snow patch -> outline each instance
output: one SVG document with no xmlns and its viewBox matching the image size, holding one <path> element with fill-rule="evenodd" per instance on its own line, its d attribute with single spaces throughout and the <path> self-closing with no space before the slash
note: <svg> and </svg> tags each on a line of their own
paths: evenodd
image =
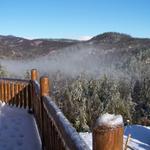
<svg viewBox="0 0 150 150">
<path fill-rule="evenodd" d="M 90 40 L 92 37 L 93 36 L 89 36 L 85 35 L 87 36 L 82 36 L 78 38 L 79 40 L 84 41 Z"/>
<path fill-rule="evenodd" d="M 111 114 L 105 113 L 107 114 L 104 114 L 98 118 L 97 123 L 96 121 L 96 126 L 101 126 L 114 127 L 118 126 L 123 125 L 123 119 L 121 115 L 117 115 Z"/>
<path fill-rule="evenodd" d="M 35 121 L 33 116 L 27 112 L 27 110 L 20 108 L 13 107 L 5 105 L 5 104 L 0 102 L 0 150 L 41 150 L 42 148 L 41 143 Z"/>
<path fill-rule="evenodd" d="M 88 132 L 80 132 L 79 134 L 83 139 L 89 147 L 91 150 L 92 150 L 93 145 L 91 144 L 93 143 L 92 140 L 92 133 Z"/>
</svg>

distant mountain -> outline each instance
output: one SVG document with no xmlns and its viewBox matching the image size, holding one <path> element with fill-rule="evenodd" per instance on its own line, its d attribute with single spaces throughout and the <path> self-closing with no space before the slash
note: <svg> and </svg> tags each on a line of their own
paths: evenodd
<svg viewBox="0 0 150 150">
<path fill-rule="evenodd" d="M 22 72 L 31 68 L 37 68 L 43 72 L 49 72 L 54 73 L 59 71 L 66 74 L 77 75 L 83 72 L 96 76 L 102 74 L 114 74 L 115 77 L 119 76 L 119 74 L 124 76 L 125 74 L 131 78 L 139 78 L 143 76 L 149 76 L 150 72 L 150 39 L 142 38 L 135 38 L 125 34 L 112 32 L 108 32 L 96 36 L 86 41 L 82 41 L 66 39 L 35 39 L 31 40 L 18 37 L 10 36 L 0 36 L 0 64 L 5 68 L 11 72 L 15 71 L 14 74 L 16 74 L 16 70 L 14 70 L 14 66 L 18 67 L 23 69 Z M 25 60 L 23 61 L 16 61 L 14 60 Z"/>
<path fill-rule="evenodd" d="M 43 56 L 47 54 L 52 51 L 54 51 L 58 49 L 70 46 L 79 42 L 80 41 L 68 39 L 35 39 L 31 40 L 23 38 L 12 36 L 11 35 L 7 36 L 1 36 L 0 34 L 0 57 L 1 59 L 6 58 L 20 59 L 31 58 L 35 58 L 39 56 Z"/>
<path fill-rule="evenodd" d="M 63 51 L 77 51 L 83 49 L 92 49 L 92 52 L 96 55 L 101 55 L 101 53 L 106 53 L 116 55 L 116 54 L 120 56 L 124 53 L 132 53 L 145 49 L 150 49 L 150 39 L 138 38 L 134 38 L 129 35 L 113 32 L 108 32 L 96 36 L 91 39 L 87 41 L 81 41 L 66 39 L 35 39 L 31 40 L 13 36 L 0 36 L 0 58 L 2 59 L 6 58 L 21 59 L 32 58 L 36 58 L 40 56 L 43 56 L 52 54 L 52 52 Z"/>
<path fill-rule="evenodd" d="M 130 39 L 133 38 L 129 35 L 120 33 L 112 32 L 106 32 L 108 33 L 104 33 L 96 36 L 91 39 L 93 41 L 108 42 L 112 42 L 113 43 L 124 40 Z"/>
<path fill-rule="evenodd" d="M 123 50 L 127 51 L 131 50 L 147 48 L 150 48 L 150 39 L 142 38 L 136 38 L 132 37 L 129 35 L 119 33 L 111 32 L 107 32 L 109 33 L 105 33 L 94 37 L 89 41 L 91 44 L 96 46 L 97 47 L 102 47 L 102 49 L 110 50 L 111 49 L 119 51 Z"/>
</svg>

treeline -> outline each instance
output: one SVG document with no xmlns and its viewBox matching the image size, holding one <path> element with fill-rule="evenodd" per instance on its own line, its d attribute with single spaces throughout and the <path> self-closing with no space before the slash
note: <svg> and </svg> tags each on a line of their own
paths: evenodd
<svg viewBox="0 0 150 150">
<path fill-rule="evenodd" d="M 129 80 L 123 79 L 118 80 L 114 80 L 108 77 L 104 76 L 99 79 L 95 80 L 93 79 L 89 80 L 81 76 L 76 79 L 72 80 L 66 80 L 56 81 L 53 91 L 53 98 L 58 105 L 62 110 L 70 121 L 71 121 L 78 131 L 89 131 L 93 126 L 97 118 L 102 114 L 107 112 L 109 113 L 120 114 L 124 117 L 124 122 L 127 123 L 127 120 L 130 120 L 130 123 L 136 123 L 141 124 L 143 119 L 144 118 L 148 120 L 150 119 L 150 78 L 147 78 L 133 82 L 129 82 Z"/>
</svg>

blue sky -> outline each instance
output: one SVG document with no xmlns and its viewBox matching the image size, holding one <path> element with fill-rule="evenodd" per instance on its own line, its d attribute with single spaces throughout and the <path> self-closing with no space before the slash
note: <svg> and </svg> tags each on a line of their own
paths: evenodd
<svg viewBox="0 0 150 150">
<path fill-rule="evenodd" d="M 133 36 L 142 37 L 150 37 L 150 0 L 0 0 L 0 35 L 12 35 L 30 38 L 76 38 L 74 39 L 90 37 L 104 32 L 112 31 L 125 33 L 130 34 Z"/>
</svg>

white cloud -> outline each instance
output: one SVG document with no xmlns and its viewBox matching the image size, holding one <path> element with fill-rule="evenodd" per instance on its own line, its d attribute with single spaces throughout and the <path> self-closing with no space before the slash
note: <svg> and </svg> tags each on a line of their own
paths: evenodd
<svg viewBox="0 0 150 150">
<path fill-rule="evenodd" d="M 92 38 L 92 36 L 82 36 L 77 39 L 84 41 L 88 40 Z"/>
<path fill-rule="evenodd" d="M 34 37 L 30 36 L 18 36 L 29 40 L 31 40 L 36 39 Z"/>
</svg>

